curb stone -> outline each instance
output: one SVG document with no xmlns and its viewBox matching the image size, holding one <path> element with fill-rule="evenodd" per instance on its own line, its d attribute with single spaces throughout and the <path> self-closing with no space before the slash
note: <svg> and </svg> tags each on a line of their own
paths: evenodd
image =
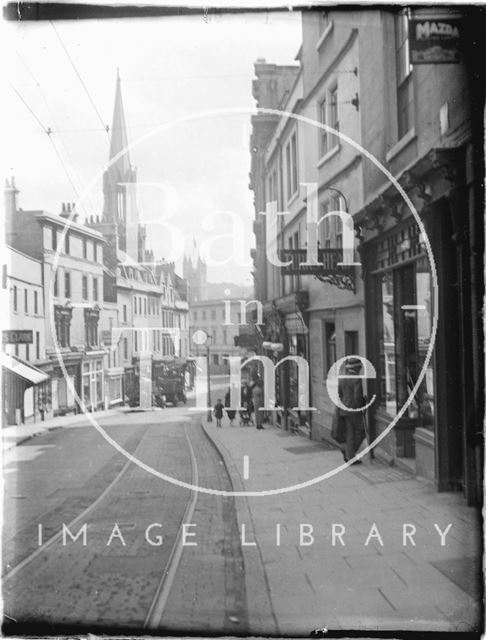
<svg viewBox="0 0 486 640">
<path fill-rule="evenodd" d="M 245 578 L 248 606 L 248 612 L 250 629 L 260 634 L 281 636 L 272 601 L 271 590 L 255 532 L 253 519 L 247 496 L 235 496 L 235 500 L 239 531 L 243 523 L 248 531 L 247 539 L 257 542 L 255 546 L 242 546 L 245 570 Z M 209 431 L 205 423 L 201 419 L 201 425 L 206 435 L 221 456 L 235 491 L 244 492 L 245 488 L 238 469 L 231 455 L 223 444 L 215 439 Z"/>
</svg>

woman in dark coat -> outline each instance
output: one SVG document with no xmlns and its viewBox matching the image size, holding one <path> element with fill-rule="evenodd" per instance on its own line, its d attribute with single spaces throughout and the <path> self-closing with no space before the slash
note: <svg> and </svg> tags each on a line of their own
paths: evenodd
<svg viewBox="0 0 486 640">
<path fill-rule="evenodd" d="M 363 411 L 347 411 L 338 407 L 338 414 L 345 423 L 346 433 L 346 441 L 340 446 L 345 461 L 352 459 L 356 454 L 365 436 L 364 417 Z M 338 393 L 341 403 L 350 409 L 359 409 L 365 406 L 366 402 L 363 391 L 361 378 L 358 377 L 354 378 L 339 378 Z M 358 376 L 361 370 L 361 361 L 357 358 L 349 358 L 346 363 L 345 368 L 346 374 Z M 352 464 L 361 464 L 361 460 L 357 460 Z"/>
<path fill-rule="evenodd" d="M 252 400 L 253 409 L 255 413 L 255 420 L 257 429 L 264 429 L 263 424 L 263 411 L 259 409 L 264 406 L 264 397 L 263 382 L 258 374 L 255 372 L 252 377 L 253 377 L 253 381 L 251 386 Z"/>
</svg>

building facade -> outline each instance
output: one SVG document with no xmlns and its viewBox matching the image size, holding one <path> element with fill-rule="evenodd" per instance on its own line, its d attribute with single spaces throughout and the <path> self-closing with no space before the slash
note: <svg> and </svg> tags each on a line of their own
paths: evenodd
<svg viewBox="0 0 486 640">
<path fill-rule="evenodd" d="M 103 313 L 103 237 L 95 231 L 77 222 L 70 204 L 63 204 L 60 216 L 42 211 L 23 211 L 12 200 L 7 215 L 7 240 L 14 248 L 39 261 L 42 265 L 43 303 L 45 307 L 45 352 L 51 363 L 51 401 L 54 415 L 76 412 L 83 408 L 92 411 L 104 408 L 106 396 L 104 376 L 106 349 L 100 335 Z"/>
<path fill-rule="evenodd" d="M 235 344 L 235 337 L 239 336 L 242 319 L 242 312 L 240 299 L 227 298 L 226 302 L 220 299 L 195 302 L 191 303 L 189 315 L 189 333 L 192 337 L 196 331 L 204 331 L 208 337 L 208 342 L 204 344 L 198 344 L 191 341 L 190 347 L 193 358 L 207 355 L 207 349 L 209 345 L 209 372 L 216 375 L 228 374 L 230 369 L 227 357 L 236 356 L 242 357 L 246 355 L 246 351 Z"/>
<path fill-rule="evenodd" d="M 470 75 L 478 61 L 464 59 L 462 64 L 410 64 L 409 36 L 413 17 L 420 17 L 420 12 L 369 9 L 310 11 L 302 13 L 303 44 L 297 55 L 299 66 L 284 91 L 281 78 L 288 79 L 288 68 L 256 61 L 253 91 L 258 107 L 280 110 L 278 116 L 261 111 L 252 118 L 251 155 L 251 187 L 255 195 L 255 295 L 265 304 L 264 347 L 275 363 L 287 355 L 302 355 L 310 367 L 310 413 L 294 411 L 298 368 L 292 363 L 282 366 L 277 375 L 277 397 L 284 409 L 274 417 L 283 428 L 297 428 L 317 440 L 329 438 L 334 407 L 325 384 L 330 366 L 346 355 L 365 356 L 377 373 L 364 381 L 367 395 L 374 400 L 367 414 L 371 438 L 381 437 L 374 454 L 390 464 L 397 464 L 434 482 L 439 490 L 462 488 L 471 504 L 480 493 L 481 441 L 470 406 L 480 407 L 479 302 L 472 286 L 481 278 L 476 258 L 483 241 L 479 205 L 484 198 L 480 178 L 485 172 L 477 142 L 482 137 L 482 125 L 474 119 L 484 112 L 483 86 L 474 95 Z M 336 263 L 336 251 L 342 256 L 346 219 L 328 213 L 338 210 L 352 215 L 354 265 L 346 269 Z M 277 204 L 276 234 L 277 255 L 291 266 L 271 265 L 265 225 L 271 203 Z M 303 264 L 311 239 L 308 233 L 313 209 L 316 213 L 320 267 L 314 270 Z M 435 302 L 440 309 L 433 357 L 426 363 L 433 332 Z M 395 178 L 418 212 L 419 223 L 399 191 L 378 163 Z M 434 293 L 432 261 L 424 231 L 428 235 L 437 272 L 439 294 Z"/>
<path fill-rule="evenodd" d="M 50 378 L 52 363 L 46 356 L 46 348 L 45 333 L 46 323 L 44 301 L 43 268 L 42 262 L 9 247 L 5 247 L 4 255 L 2 293 L 3 309 L 8 310 L 8 319 L 7 328 L 3 331 L 2 376 L 3 424 L 16 424 L 42 421 L 52 416 L 52 402 Z"/>
</svg>

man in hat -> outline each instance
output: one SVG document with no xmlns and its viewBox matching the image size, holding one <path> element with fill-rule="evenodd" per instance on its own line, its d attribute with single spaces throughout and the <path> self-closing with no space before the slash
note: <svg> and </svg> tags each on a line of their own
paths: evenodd
<svg viewBox="0 0 486 640">
<path fill-rule="evenodd" d="M 359 376 L 362 366 L 360 358 L 347 358 L 345 366 L 346 375 L 358 377 L 339 378 L 338 392 L 341 403 L 349 409 L 360 409 L 364 407 L 366 403 L 363 393 L 362 380 Z M 365 436 L 364 419 L 364 410 L 360 411 L 348 411 L 338 407 L 338 413 L 344 420 L 346 427 L 346 441 L 341 446 L 342 453 L 345 461 L 352 459 L 356 454 Z M 361 460 L 357 460 L 352 464 L 361 464 Z"/>
</svg>

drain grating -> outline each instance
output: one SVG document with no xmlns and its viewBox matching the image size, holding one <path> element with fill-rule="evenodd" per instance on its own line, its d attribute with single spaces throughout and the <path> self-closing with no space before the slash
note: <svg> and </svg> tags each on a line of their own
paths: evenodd
<svg viewBox="0 0 486 640">
<path fill-rule="evenodd" d="M 390 467 L 380 467 L 372 464 L 370 467 L 365 467 L 361 466 L 359 471 L 352 467 L 353 473 L 368 483 L 373 485 L 394 482 L 415 480 L 414 476 L 398 469 Z"/>
<path fill-rule="evenodd" d="M 323 444 L 302 445 L 298 446 L 294 446 L 285 448 L 285 451 L 296 454 L 315 453 L 323 453 L 321 452 L 335 449 L 332 447 L 323 443 Z"/>
</svg>

